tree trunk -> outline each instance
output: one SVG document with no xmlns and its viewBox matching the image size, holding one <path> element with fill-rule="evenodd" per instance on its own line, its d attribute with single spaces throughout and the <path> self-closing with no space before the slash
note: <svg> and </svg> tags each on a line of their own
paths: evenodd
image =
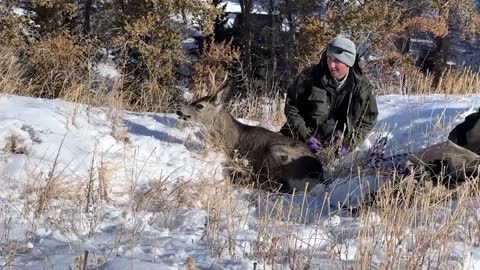
<svg viewBox="0 0 480 270">
<path fill-rule="evenodd" d="M 447 69 L 447 61 L 449 53 L 449 49 L 450 33 L 445 36 L 440 36 L 435 38 L 435 46 L 433 50 L 434 56 L 434 77 L 432 83 L 432 88 L 437 89 L 441 86 L 442 78 Z M 449 30 L 449 33 L 452 29 L 452 14 L 449 9 L 445 9 L 440 12 L 440 16 L 444 16 L 446 17 Z"/>
<path fill-rule="evenodd" d="M 89 34 L 91 31 L 91 16 L 92 10 L 93 0 L 87 0 L 85 1 L 84 12 L 84 25 L 83 30 L 84 34 Z"/>
<path fill-rule="evenodd" d="M 297 71 L 293 64 L 291 51 L 293 50 L 295 42 L 295 36 L 296 26 L 293 19 L 293 9 L 292 5 L 291 0 L 285 0 L 286 13 L 286 17 L 288 21 L 288 37 L 287 37 L 284 45 L 285 61 L 288 67 L 286 70 L 286 76 L 287 80 L 286 82 L 287 86 L 293 81 L 293 77 Z"/>
<path fill-rule="evenodd" d="M 247 79 L 252 79 L 252 51 L 251 53 L 252 46 L 251 23 L 252 25 L 251 18 L 251 9 L 253 4 L 253 0 L 240 0 L 241 12 L 241 26 L 240 35 L 241 45 L 243 48 L 243 67 L 245 71 Z"/>
<path fill-rule="evenodd" d="M 432 85 L 433 89 L 436 89 L 441 86 L 442 78 L 447 69 L 447 63 L 449 44 L 449 37 L 448 35 L 444 37 L 437 37 L 435 38 L 434 61 L 435 65 L 434 66 L 434 71 Z"/>
<path fill-rule="evenodd" d="M 267 68 L 266 81 L 267 91 L 274 90 L 276 82 L 277 62 L 277 53 L 276 49 L 277 35 L 276 20 L 274 12 L 275 12 L 275 7 L 274 2 L 273 0 L 269 0 L 269 6 L 270 10 L 269 11 L 271 19 L 271 29 L 270 44 L 271 60 L 268 69 Z M 269 70 L 271 75 L 267 74 Z"/>
</svg>

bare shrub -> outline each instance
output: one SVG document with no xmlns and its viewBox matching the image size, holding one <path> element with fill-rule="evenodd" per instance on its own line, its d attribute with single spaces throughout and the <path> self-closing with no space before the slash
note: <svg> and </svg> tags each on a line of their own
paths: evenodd
<svg viewBox="0 0 480 270">
<path fill-rule="evenodd" d="M 0 47 L 0 92 L 4 93 L 15 94 L 25 94 L 30 92 L 30 86 L 25 75 L 27 69 L 20 63 L 18 55 L 18 51 L 12 48 L 8 47 Z"/>
<path fill-rule="evenodd" d="M 240 57 L 240 52 L 238 48 L 234 48 L 230 42 L 224 42 L 217 44 L 213 40 L 205 44 L 202 55 L 200 56 L 198 60 L 195 60 L 192 66 L 192 90 L 194 99 L 211 94 L 212 85 L 219 85 L 226 75 L 233 72 L 231 72 L 235 65 L 237 65 Z"/>
<path fill-rule="evenodd" d="M 33 46 L 26 49 L 23 58 L 28 67 L 28 77 L 32 82 L 32 90 L 31 95 L 49 98 L 59 98 L 70 95 L 70 92 L 75 86 L 83 84 L 88 85 L 88 64 L 94 48 L 88 40 L 79 39 L 68 34 L 62 34 L 55 36 L 50 36 L 38 42 Z M 87 91 L 84 95 L 89 93 Z"/>
<path fill-rule="evenodd" d="M 293 61 L 294 65 L 296 68 L 297 72 L 311 65 L 319 62 L 321 52 L 332 38 L 336 36 L 335 30 L 331 28 L 328 24 L 320 22 L 317 17 L 307 17 L 300 23 L 299 28 L 297 47 Z"/>
</svg>

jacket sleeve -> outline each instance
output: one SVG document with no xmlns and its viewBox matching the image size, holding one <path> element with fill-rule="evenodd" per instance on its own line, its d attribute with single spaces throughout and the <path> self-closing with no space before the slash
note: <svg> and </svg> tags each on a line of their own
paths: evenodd
<svg viewBox="0 0 480 270">
<path fill-rule="evenodd" d="M 284 112 L 287 119 L 287 122 L 292 131 L 298 135 L 300 140 L 306 141 L 311 135 L 311 131 L 306 125 L 306 123 L 302 116 L 300 115 L 299 110 L 300 103 L 298 98 L 300 93 L 304 93 L 303 84 L 303 74 L 300 74 L 293 83 L 293 84 L 289 86 L 286 99 Z"/>
<path fill-rule="evenodd" d="M 377 102 L 370 85 L 367 90 L 362 95 L 360 99 L 360 114 L 355 124 L 355 129 L 352 135 L 350 142 L 349 148 L 353 150 L 357 146 L 361 144 L 372 130 L 376 122 L 378 114 Z"/>
</svg>

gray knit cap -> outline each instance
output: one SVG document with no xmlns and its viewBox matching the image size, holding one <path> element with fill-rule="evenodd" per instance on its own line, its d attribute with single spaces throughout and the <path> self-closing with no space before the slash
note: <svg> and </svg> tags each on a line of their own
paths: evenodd
<svg viewBox="0 0 480 270">
<path fill-rule="evenodd" d="M 356 57 L 356 47 L 354 43 L 350 39 L 343 37 L 337 37 L 330 41 L 327 47 L 327 56 L 331 56 L 345 64 L 350 67 L 354 65 Z"/>
</svg>

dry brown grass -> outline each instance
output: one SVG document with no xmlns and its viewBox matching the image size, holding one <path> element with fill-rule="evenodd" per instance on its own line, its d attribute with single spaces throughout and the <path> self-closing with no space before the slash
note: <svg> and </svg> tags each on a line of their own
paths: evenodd
<svg viewBox="0 0 480 270">
<path fill-rule="evenodd" d="M 147 80 L 143 81 L 132 81 L 130 74 L 125 74 L 119 78 L 112 91 L 105 93 L 92 93 L 91 79 L 93 70 L 90 69 L 95 51 L 94 41 L 77 40 L 69 35 L 64 36 L 57 36 L 43 40 L 35 46 L 17 49 L 2 47 L 0 53 L 0 92 L 3 93 L 46 98 L 57 98 L 68 101 L 99 107 L 112 106 L 116 109 L 127 109 L 137 111 L 170 111 L 175 107 L 176 93 L 172 83 L 167 86 L 162 84 L 162 80 L 156 72 L 152 71 Z M 122 68 L 122 63 L 117 68 Z"/>
<path fill-rule="evenodd" d="M 174 186 L 173 190 L 167 190 L 165 182 L 170 180 L 167 176 L 154 183 L 150 191 L 144 194 L 132 194 L 130 207 L 135 211 L 157 211 L 173 217 L 175 210 L 181 207 L 206 209 L 208 217 L 206 230 L 209 248 L 214 256 L 245 254 L 263 264 L 273 266 L 286 262 L 291 269 L 316 268 L 312 261 L 319 254 L 338 260 L 341 243 L 334 241 L 328 226 L 323 221 L 329 216 L 321 216 L 311 221 L 307 216 L 307 204 L 305 195 L 301 204 L 294 204 L 293 198 L 280 194 L 260 192 L 252 194 L 250 183 L 235 186 L 230 180 L 219 183 L 207 178 L 194 184 L 187 181 Z M 415 269 L 432 266 L 447 267 L 452 241 L 476 245 L 480 244 L 479 218 L 475 212 L 480 203 L 476 198 L 479 194 L 478 186 L 472 181 L 454 191 L 436 188 L 418 187 L 412 179 L 407 177 L 403 179 L 390 179 L 398 185 L 386 185 L 376 197 L 374 207 L 361 208 L 358 214 L 352 215 L 361 225 L 358 230 L 354 231 L 357 251 L 352 262 L 346 263 L 343 268 L 368 269 L 373 266 L 382 269 L 402 268 Z M 47 76 L 45 84 L 37 85 L 25 79 L 26 67 L 19 63 L 13 51 L 3 48 L 0 55 L 0 92 L 31 96 L 41 94 L 51 95 L 53 91 L 66 100 L 105 107 L 112 124 L 112 135 L 119 140 L 129 140 L 121 121 L 121 113 L 125 109 L 145 110 L 142 104 L 129 104 L 130 97 L 121 88 L 107 95 L 92 95 L 89 90 L 88 77 L 65 74 L 62 65 L 52 60 L 51 71 L 62 71 L 65 77 Z M 80 212 L 85 211 L 86 198 L 93 198 L 97 201 L 109 201 L 110 173 L 117 168 L 101 162 L 91 164 L 94 174 L 79 187 L 63 184 L 62 168 L 52 167 L 48 176 L 44 176 L 45 186 L 27 191 L 36 199 L 25 209 L 38 218 L 50 207 L 55 208 L 50 202 L 64 199 L 76 202 Z M 455 94 L 475 93 L 480 89 L 478 73 L 467 70 L 462 72 L 452 71 L 445 72 L 437 89 L 431 90 L 431 76 L 418 73 L 412 74 L 398 86 L 391 84 L 384 87 L 385 93 L 412 94 L 428 94 L 432 93 Z M 283 108 L 283 96 L 278 95 L 273 98 L 257 97 L 252 94 L 245 99 L 232 101 L 230 109 L 233 115 L 279 126 L 284 123 Z M 300 231 L 295 230 L 307 226 L 314 231 L 329 237 L 327 248 L 305 247 L 305 240 Z M 256 239 L 249 242 L 251 250 L 243 243 L 240 234 L 248 225 L 255 226 Z M 205 135 L 206 144 L 218 151 L 224 151 L 225 142 L 221 142 L 213 136 Z M 230 162 L 234 171 L 249 173 L 240 156 Z M 160 91 L 150 96 L 146 90 L 142 99 L 152 103 L 156 99 L 165 97 Z M 68 228 L 68 224 L 61 219 L 70 212 L 64 212 L 52 220 L 60 227 Z M 373 258 L 380 250 L 384 252 L 384 260 L 379 263 Z M 248 201 L 239 195 L 245 192 L 252 195 Z M 249 210 L 250 205 L 255 205 L 258 211 L 253 215 Z M 154 81 L 145 89 L 159 89 Z M 7 147 L 11 153 L 15 148 L 13 142 Z M 70 121 L 75 126 L 75 112 Z M 438 256 L 432 256 L 433 251 L 439 251 Z M 191 260 L 188 264 L 193 270 L 194 264 Z M 89 182 L 94 184 L 93 188 L 87 188 Z M 73 61 L 70 67 L 74 68 L 77 62 Z M 168 98 L 158 103 L 166 104 Z M 327 207 L 326 200 L 320 208 Z M 95 226 L 96 221 L 92 219 L 91 226 Z M 165 225 L 168 229 L 168 217 Z M 345 227 L 345 234 L 349 233 Z"/>
<path fill-rule="evenodd" d="M 208 190 L 211 195 L 207 202 L 207 238 L 212 255 L 219 258 L 233 256 L 245 256 L 258 262 L 260 269 L 264 267 L 298 269 L 454 269 L 465 266 L 468 251 L 463 252 L 455 249 L 455 256 L 451 255 L 457 245 L 477 245 L 480 241 L 478 226 L 480 220 L 476 209 L 480 204 L 478 179 L 472 179 L 454 190 L 448 189 L 443 186 L 434 186 L 429 179 L 413 177 L 420 175 L 414 171 L 411 175 L 405 175 L 401 172 L 388 170 L 367 171 L 360 168 L 351 168 L 349 178 L 354 179 L 365 179 L 374 174 L 386 183 L 372 196 L 368 196 L 363 206 L 355 209 L 337 208 L 330 203 L 329 194 L 319 194 L 307 196 L 302 191 L 292 196 L 259 190 L 252 191 L 249 186 L 244 184 L 239 186 L 231 179 Z M 245 227 L 255 230 L 255 238 L 245 239 Z M 309 203 L 313 196 L 325 199 L 313 205 L 315 209 Z M 327 258 L 320 263 L 325 263 L 330 260 L 331 264 L 318 264 L 317 258 Z M 329 221 L 339 219 L 338 224 Z M 208 145 L 217 145 L 213 140 Z M 334 151 L 333 147 L 324 151 Z"/>
<path fill-rule="evenodd" d="M 405 71 L 405 75 L 398 79 L 383 80 L 373 80 L 378 95 L 390 94 L 411 95 L 447 94 L 457 95 L 466 94 L 477 94 L 480 87 L 480 72 L 469 69 L 460 69 L 462 70 L 449 69 L 442 74 L 438 81 L 438 85 L 433 88 L 434 75 L 429 73 L 426 74 L 414 69 L 412 69 Z"/>
<path fill-rule="evenodd" d="M 476 198 L 479 194 L 478 186 L 473 180 L 455 190 L 447 190 L 441 187 L 432 187 L 419 185 L 410 177 L 405 177 L 383 187 L 376 196 L 373 206 L 362 207 L 348 217 L 348 211 L 341 213 L 329 212 L 314 218 L 309 215 L 305 199 L 300 202 L 292 196 L 284 196 L 280 194 L 258 192 L 248 201 L 239 198 L 239 190 L 227 183 L 217 187 L 212 191 L 214 195 L 208 202 L 208 219 L 207 228 L 209 245 L 213 256 L 233 256 L 243 254 L 265 266 L 279 268 L 286 264 L 292 269 L 316 269 L 333 266 L 319 265 L 315 258 L 326 257 L 336 261 L 333 265 L 335 269 L 421 269 L 425 268 L 444 269 L 456 269 L 465 263 L 464 259 L 467 254 L 461 254 L 456 257 L 451 256 L 455 243 L 468 245 L 479 242 L 478 223 L 471 219 L 478 220 L 475 208 L 480 205 L 480 201 Z M 246 241 L 241 234 L 244 227 L 255 224 L 256 240 Z M 342 227 L 330 224 L 327 220 L 336 215 L 343 216 Z M 253 214 L 246 209 L 246 205 L 255 205 L 257 213 Z M 344 255 L 348 246 L 355 248 L 354 254 Z M 317 207 L 328 209 L 328 199 Z M 307 229 L 312 238 L 302 233 L 301 229 Z M 353 259 L 345 259 L 348 255 Z M 341 242 L 342 234 L 345 240 Z M 323 212 L 320 208 L 316 211 Z"/>
<path fill-rule="evenodd" d="M 463 230 L 472 230 L 476 225 L 468 222 L 469 217 L 473 214 L 471 210 L 472 205 L 478 205 L 478 200 L 469 196 L 479 196 L 478 186 L 473 181 L 466 184 L 454 191 L 447 190 L 441 187 L 418 187 L 410 177 L 401 180 L 402 187 L 399 192 L 399 187 L 385 186 L 375 204 L 377 208 L 365 208 L 360 216 L 363 221 L 368 224 L 368 218 L 373 212 L 380 218 L 379 227 L 379 235 L 372 235 L 371 230 L 367 227 L 359 232 L 359 237 L 373 238 L 375 244 L 365 247 L 364 252 L 372 254 L 376 246 L 384 249 L 385 258 L 379 266 L 383 269 L 391 269 L 401 267 L 409 269 L 417 269 L 423 266 L 437 267 L 440 269 L 451 268 L 455 266 L 448 264 L 453 242 L 459 242 L 468 244 L 479 239 L 464 239 Z M 408 243 L 408 253 L 403 250 L 405 246 L 401 243 Z M 360 269 L 367 269 L 364 264 Z M 358 261 L 363 263 L 363 259 Z"/>
<path fill-rule="evenodd" d="M 336 269 L 369 269 L 373 268 L 386 269 L 399 268 L 414 269 L 436 267 L 443 269 L 454 269 L 460 266 L 461 256 L 453 259 L 449 256 L 454 242 L 470 244 L 480 242 L 479 224 L 476 210 L 480 203 L 475 197 L 479 194 L 478 186 L 469 183 L 454 192 L 443 189 L 416 186 L 410 177 L 401 179 L 399 185 L 386 185 L 376 198 L 374 206 L 361 208 L 358 213 L 348 215 L 342 222 L 360 225 L 354 230 L 342 223 L 341 228 L 324 221 L 340 213 L 331 212 L 317 217 L 311 217 L 307 199 L 302 192 L 294 198 L 280 194 L 253 191 L 247 184 L 239 186 L 230 181 L 217 182 L 207 178 L 203 181 L 178 183 L 173 189 L 169 177 L 165 176 L 153 185 L 149 192 L 132 196 L 130 207 L 138 215 L 135 222 L 141 223 L 145 211 L 166 217 L 154 221 L 168 229 L 176 210 L 185 207 L 192 209 L 202 209 L 207 212 L 206 229 L 206 240 L 212 255 L 217 258 L 244 256 L 259 263 L 259 270 L 264 266 L 279 269 L 286 265 L 292 269 L 320 269 L 327 266 L 315 264 L 315 259 L 323 256 L 342 264 L 334 264 Z M 61 174 L 56 174 L 50 185 L 32 192 L 38 192 L 38 201 L 30 206 L 31 211 L 37 211 L 41 214 L 59 208 L 53 202 L 60 200 L 76 201 L 80 212 L 85 210 L 86 196 L 96 199 L 95 203 L 108 200 L 108 172 L 115 169 L 101 164 L 101 157 L 99 163 L 92 163 L 98 173 L 93 176 L 94 189 L 88 191 L 86 178 L 81 187 L 62 185 L 60 180 Z M 67 221 L 80 217 L 68 216 L 72 209 L 59 209 L 60 213 L 51 217 L 51 221 L 56 227 L 71 230 Z M 347 244 L 335 239 L 343 234 L 349 245 L 357 250 L 350 262 L 342 255 Z M 100 218 L 95 214 L 96 208 L 92 207 L 92 216 L 88 218 L 94 232 Z M 139 229 L 123 237 L 130 238 L 133 246 L 143 231 Z M 253 238 L 244 239 L 246 229 L 255 234 Z M 318 207 L 328 209 L 328 199 Z M 196 263 L 187 259 L 187 265 L 194 267 Z M 305 234 L 301 229 L 309 229 L 310 236 Z M 383 260 L 378 262 L 379 254 L 383 254 Z M 72 190 L 82 190 L 72 195 Z M 13 257 L 15 249 L 10 249 Z M 219 145 L 212 141 L 211 145 Z M 319 245 L 322 240 L 326 244 Z"/>
<path fill-rule="evenodd" d="M 463 70 L 449 70 L 442 74 L 439 85 L 435 91 L 436 93 L 455 94 L 475 94 L 479 93 L 480 81 L 480 72 L 469 69 Z"/>
<path fill-rule="evenodd" d="M 27 95 L 30 91 L 30 87 L 28 82 L 25 78 L 26 68 L 20 63 L 15 50 L 11 48 L 0 47 L 0 92 L 10 94 L 23 94 Z"/>
<path fill-rule="evenodd" d="M 127 109 L 137 111 L 171 111 L 181 99 L 172 89 L 168 89 L 160 84 L 160 80 L 153 73 L 150 79 L 134 87 L 125 74 L 124 78 L 119 78 L 119 82 L 115 89 L 107 94 L 95 94 L 90 91 L 91 83 L 88 65 L 93 49 L 93 44 L 86 42 L 89 46 L 81 47 L 74 42 L 73 38 L 66 36 L 58 36 L 41 42 L 39 47 L 29 51 L 29 63 L 20 62 L 18 50 L 2 47 L 0 53 L 0 92 L 5 93 L 29 96 L 54 97 L 69 101 L 98 106 L 113 107 L 112 113 L 122 109 Z M 404 70 L 405 75 L 398 79 L 382 80 L 373 80 L 378 94 L 470 94 L 477 93 L 480 85 L 480 77 L 478 72 L 469 69 L 463 70 L 448 70 L 443 73 L 436 88 L 432 88 L 433 74 L 424 74 L 414 69 Z M 236 99 L 231 102 L 230 109 L 233 115 L 237 117 L 260 121 L 262 126 L 268 123 L 271 127 L 277 127 L 284 123 L 283 106 L 284 97 L 279 89 L 270 89 L 258 94 L 258 87 L 247 87 L 244 93 L 237 93 Z M 214 81 L 218 83 L 236 63 L 239 52 L 232 49 L 225 51 L 225 48 L 230 48 L 228 44 L 208 45 L 205 57 L 194 65 L 194 75 L 193 82 L 195 95 L 202 95 L 211 91 L 209 84 L 211 77 L 206 70 L 211 70 L 215 74 Z M 65 47 L 69 50 L 77 53 L 66 53 Z"/>
<path fill-rule="evenodd" d="M 259 96 L 254 94 L 250 95 L 247 94 L 243 99 L 237 98 L 230 101 L 227 106 L 227 109 L 234 117 L 257 121 L 259 125 L 275 130 L 285 123 L 286 119 L 283 112 L 284 106 L 284 96 L 281 94 L 277 94 L 272 97 L 266 94 Z"/>
</svg>

